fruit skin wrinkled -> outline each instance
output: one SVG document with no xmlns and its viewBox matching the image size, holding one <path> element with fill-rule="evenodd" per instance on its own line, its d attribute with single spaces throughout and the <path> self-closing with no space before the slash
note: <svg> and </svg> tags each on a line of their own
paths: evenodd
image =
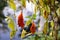
<svg viewBox="0 0 60 40">
<path fill-rule="evenodd" d="M 45 19 L 47 19 L 49 14 L 48 13 L 46 10 L 43 15 Z"/>
<path fill-rule="evenodd" d="M 52 20 L 50 24 L 53 29 L 54 26 L 54 21 Z"/>
<path fill-rule="evenodd" d="M 24 38 L 26 33 L 28 33 L 23 29 L 21 34 L 21 38 Z"/>
<path fill-rule="evenodd" d="M 47 34 L 48 28 L 48 23 L 47 21 L 44 25 L 43 33 L 46 34 Z"/>
<path fill-rule="evenodd" d="M 15 25 L 15 23 L 13 19 L 9 16 L 6 18 L 6 22 L 8 23 L 8 28 L 12 31 L 16 30 Z M 12 26 L 12 24 L 13 24 L 13 25 Z"/>
<path fill-rule="evenodd" d="M 11 39 L 15 36 L 16 32 L 16 29 L 14 20 L 9 16 L 7 17 L 6 18 L 6 22 L 8 23 L 8 27 L 10 30 L 10 39 Z"/>
<path fill-rule="evenodd" d="M 24 26 L 24 21 L 22 11 L 18 17 L 18 22 L 19 28 L 20 26 L 23 30 Z"/>
<path fill-rule="evenodd" d="M 10 8 L 14 10 L 16 10 L 16 5 L 13 0 L 10 0 L 6 2 L 8 3 Z"/>
<path fill-rule="evenodd" d="M 34 34 L 36 30 L 36 27 L 34 22 L 33 22 L 30 28 L 31 33 Z"/>
<path fill-rule="evenodd" d="M 11 39 L 16 35 L 16 31 L 11 31 L 10 34 L 10 39 Z"/>
<path fill-rule="evenodd" d="M 26 0 L 21 0 L 21 3 L 24 8 L 26 7 Z"/>
</svg>

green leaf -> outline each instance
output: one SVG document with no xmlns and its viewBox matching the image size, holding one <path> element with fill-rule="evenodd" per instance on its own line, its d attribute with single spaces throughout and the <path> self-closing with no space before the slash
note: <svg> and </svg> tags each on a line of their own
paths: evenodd
<svg viewBox="0 0 60 40">
<path fill-rule="evenodd" d="M 31 16 L 26 16 L 26 18 L 31 18 Z"/>
<path fill-rule="evenodd" d="M 33 14 L 32 17 L 35 21 L 36 18 L 36 14 Z"/>
</svg>

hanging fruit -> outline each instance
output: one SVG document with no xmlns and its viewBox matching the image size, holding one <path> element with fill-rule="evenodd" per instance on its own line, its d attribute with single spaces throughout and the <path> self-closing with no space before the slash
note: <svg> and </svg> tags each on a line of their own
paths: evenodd
<svg viewBox="0 0 60 40">
<path fill-rule="evenodd" d="M 27 32 L 23 29 L 22 33 L 21 34 L 21 38 L 24 38 L 25 37 Z"/>
<path fill-rule="evenodd" d="M 24 29 L 23 29 L 21 34 L 21 38 L 23 38 L 29 35 L 27 34 L 30 34 L 30 28 L 32 24 L 31 22 L 28 26 L 29 27 L 24 27 Z"/>
<path fill-rule="evenodd" d="M 40 6 L 43 7 L 44 5 L 43 0 L 39 0 Z"/>
<path fill-rule="evenodd" d="M 16 30 L 15 27 L 15 23 L 13 19 L 9 16 L 6 18 L 6 22 L 8 23 L 8 28 L 13 31 Z M 13 25 L 12 26 L 12 24 L 13 24 Z"/>
<path fill-rule="evenodd" d="M 15 35 L 17 30 L 16 29 L 14 20 L 9 16 L 6 18 L 6 22 L 8 23 L 8 28 L 9 28 L 11 32 L 10 33 L 10 39 L 12 39 Z"/>
<path fill-rule="evenodd" d="M 26 0 L 21 0 L 21 3 L 23 7 L 26 7 Z"/>
<path fill-rule="evenodd" d="M 21 12 L 18 17 L 18 25 L 23 29 L 24 28 L 24 24 L 23 13 Z"/>
<path fill-rule="evenodd" d="M 52 20 L 50 24 L 53 29 L 54 26 L 54 21 Z"/>
<path fill-rule="evenodd" d="M 10 34 L 10 39 L 11 39 L 16 35 L 16 31 L 11 31 Z"/>
<path fill-rule="evenodd" d="M 16 10 L 16 5 L 13 0 L 9 0 L 8 3 L 11 9 L 12 8 L 14 10 Z"/>
<path fill-rule="evenodd" d="M 48 14 L 46 10 L 43 15 L 46 20 L 48 18 Z"/>
<path fill-rule="evenodd" d="M 44 25 L 43 33 L 46 34 L 47 34 L 48 28 L 48 23 L 47 21 Z"/>
<path fill-rule="evenodd" d="M 34 22 L 33 22 L 30 28 L 31 33 L 34 34 L 36 30 L 36 27 Z"/>
</svg>

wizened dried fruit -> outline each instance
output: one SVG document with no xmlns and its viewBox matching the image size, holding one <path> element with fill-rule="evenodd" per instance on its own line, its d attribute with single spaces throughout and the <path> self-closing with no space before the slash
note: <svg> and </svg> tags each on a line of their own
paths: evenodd
<svg viewBox="0 0 60 40">
<path fill-rule="evenodd" d="M 24 28 L 24 21 L 22 11 L 18 17 L 18 25 L 22 27 L 20 28 Z"/>
<path fill-rule="evenodd" d="M 30 30 L 33 35 L 34 34 L 36 30 L 36 27 L 33 21 L 31 28 L 30 26 Z"/>
</svg>

